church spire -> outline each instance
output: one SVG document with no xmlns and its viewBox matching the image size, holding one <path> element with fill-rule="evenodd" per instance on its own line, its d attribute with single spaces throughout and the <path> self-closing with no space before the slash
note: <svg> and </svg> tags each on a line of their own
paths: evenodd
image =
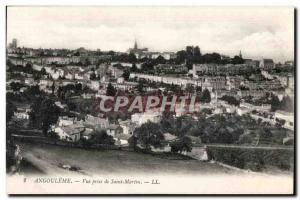
<svg viewBox="0 0 300 200">
<path fill-rule="evenodd" d="M 242 58 L 242 54 L 240 49 L 239 56 L 241 58 Z"/>
<path fill-rule="evenodd" d="M 138 47 L 136 39 L 135 38 L 134 49 L 138 49 Z"/>
</svg>

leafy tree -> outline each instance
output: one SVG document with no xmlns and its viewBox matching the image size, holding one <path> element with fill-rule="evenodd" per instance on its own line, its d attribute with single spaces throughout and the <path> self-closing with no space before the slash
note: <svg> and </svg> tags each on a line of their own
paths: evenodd
<svg viewBox="0 0 300 200">
<path fill-rule="evenodd" d="M 35 100 L 31 106 L 31 112 L 29 113 L 30 123 L 37 128 L 42 129 L 43 133 L 46 135 L 51 125 L 56 123 L 58 119 L 60 112 L 59 108 L 55 105 L 53 100 L 45 98 L 40 97 L 35 99 Z"/>
<path fill-rule="evenodd" d="M 204 54 L 202 57 L 203 62 L 206 63 L 213 63 L 217 64 L 221 63 L 221 55 L 217 53 L 214 53 L 210 54 Z"/>
<path fill-rule="evenodd" d="M 54 81 L 51 87 L 52 94 L 54 94 L 55 88 L 55 86 Z"/>
<path fill-rule="evenodd" d="M 45 68 L 43 67 L 40 72 L 41 72 L 42 75 L 46 75 L 47 74 Z"/>
<path fill-rule="evenodd" d="M 280 101 L 278 97 L 276 95 L 272 94 L 271 95 L 271 101 L 270 99 L 271 107 L 271 111 L 274 112 L 280 108 Z"/>
<path fill-rule="evenodd" d="M 6 123 L 8 123 L 11 119 L 14 114 L 14 111 L 16 111 L 16 107 L 14 106 L 12 102 L 8 101 L 6 103 Z"/>
<path fill-rule="evenodd" d="M 177 152 L 182 153 L 184 151 L 191 152 L 192 148 L 192 142 L 190 138 L 185 136 L 179 139 L 179 140 L 172 143 L 171 146 L 171 150 L 172 152 L 176 152 L 177 154 Z"/>
<path fill-rule="evenodd" d="M 163 56 L 159 55 L 155 60 L 156 64 L 165 64 L 166 62 L 165 58 Z"/>
<path fill-rule="evenodd" d="M 138 141 L 146 147 L 146 149 L 150 149 L 150 145 L 152 145 L 156 147 L 161 145 L 161 141 L 165 139 L 164 138 L 161 128 L 158 124 L 152 122 L 148 122 L 143 124 L 139 128 L 135 129 L 134 133 L 137 138 Z"/>
<path fill-rule="evenodd" d="M 294 104 L 292 99 L 288 96 L 284 96 L 281 102 L 280 107 L 282 110 L 290 112 L 293 112 L 294 108 Z"/>
<path fill-rule="evenodd" d="M 131 69 L 130 68 L 131 72 L 137 72 L 138 71 L 137 67 L 135 63 L 133 63 Z"/>
<path fill-rule="evenodd" d="M 205 89 L 202 94 L 200 98 L 200 101 L 204 103 L 209 103 L 211 101 L 211 97 L 210 93 L 208 89 Z"/>
<path fill-rule="evenodd" d="M 13 91 L 19 91 L 20 89 L 21 88 L 25 86 L 24 84 L 17 82 L 12 82 L 11 81 L 10 86 Z"/>
<path fill-rule="evenodd" d="M 114 145 L 115 141 L 112 136 L 108 135 L 105 130 L 97 131 L 97 130 L 93 132 L 90 141 L 93 144 L 99 144 Z"/>
<path fill-rule="evenodd" d="M 117 92 L 113 85 L 110 83 L 109 83 L 107 87 L 106 94 L 108 96 L 115 96 L 116 92 Z"/>
<path fill-rule="evenodd" d="M 130 53 L 128 57 L 128 62 L 132 63 L 136 63 L 137 59 L 135 55 L 136 54 Z"/>
<path fill-rule="evenodd" d="M 143 94 L 144 92 L 144 85 L 141 81 L 137 86 L 137 89 L 140 94 Z"/>
<path fill-rule="evenodd" d="M 234 58 L 232 60 L 232 64 L 243 64 L 244 62 L 243 58 L 242 58 L 238 56 L 234 56 Z"/>
<path fill-rule="evenodd" d="M 90 80 L 97 80 L 97 77 L 94 71 L 93 71 L 90 76 Z"/>
<path fill-rule="evenodd" d="M 236 99 L 236 98 L 232 96 L 225 95 L 223 96 L 219 99 L 226 101 L 228 104 L 238 106 L 240 103 L 240 101 Z"/>
<path fill-rule="evenodd" d="M 125 81 L 128 81 L 130 76 L 130 71 L 128 70 L 124 70 L 123 75 L 122 75 Z"/>
</svg>

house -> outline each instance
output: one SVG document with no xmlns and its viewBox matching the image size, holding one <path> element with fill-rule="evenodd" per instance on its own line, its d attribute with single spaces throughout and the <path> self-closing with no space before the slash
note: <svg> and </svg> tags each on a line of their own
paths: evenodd
<svg viewBox="0 0 300 200">
<path fill-rule="evenodd" d="M 87 114 L 85 119 L 85 123 L 90 125 L 95 126 L 98 128 L 102 128 L 105 129 L 109 127 L 109 122 L 107 118 L 95 117 L 91 115 Z"/>
<path fill-rule="evenodd" d="M 113 136 L 111 137 L 115 137 L 123 132 L 123 129 L 118 125 L 114 124 L 110 124 L 107 128 L 106 130 L 108 135 Z"/>
<path fill-rule="evenodd" d="M 28 108 L 16 108 L 18 109 L 14 112 L 14 116 L 18 119 L 29 119 L 29 112 L 32 110 Z"/>
<path fill-rule="evenodd" d="M 154 122 L 152 123 L 157 123 L 161 120 L 162 114 L 160 112 L 156 112 L 146 111 L 148 112 L 140 113 L 136 113 L 132 115 L 131 116 L 131 121 L 135 123 L 139 126 L 149 121 Z"/>
<path fill-rule="evenodd" d="M 67 104 L 62 104 L 60 101 L 56 101 L 55 104 L 56 106 L 62 109 L 67 109 L 68 108 Z"/>
<path fill-rule="evenodd" d="M 67 126 L 75 124 L 77 121 L 75 117 L 71 118 L 73 117 L 64 116 L 60 116 L 58 119 L 57 124 L 59 126 Z"/>
<path fill-rule="evenodd" d="M 290 130 L 294 130 L 294 113 L 284 112 L 286 111 L 284 111 L 279 110 L 275 112 L 274 116 L 275 120 L 284 120 L 284 127 Z"/>
<path fill-rule="evenodd" d="M 236 111 L 239 116 L 241 116 L 249 112 L 250 112 L 250 110 L 244 107 L 240 107 L 239 109 L 238 107 Z"/>
<path fill-rule="evenodd" d="M 169 133 L 164 133 L 163 136 L 164 136 L 164 140 L 168 142 L 171 142 L 176 140 L 177 138 L 178 137 Z"/>
<path fill-rule="evenodd" d="M 91 82 L 87 85 L 93 90 L 97 90 L 96 91 L 98 90 L 100 86 L 100 82 L 98 81 L 89 81 Z"/>
<path fill-rule="evenodd" d="M 92 136 L 92 134 L 94 130 L 91 128 L 89 128 L 85 127 L 85 130 L 82 132 L 81 137 L 82 138 L 87 139 L 85 140 L 89 140 Z"/>
<path fill-rule="evenodd" d="M 188 68 L 184 65 L 167 64 L 159 64 L 155 66 L 154 67 L 154 68 L 156 72 L 167 73 L 186 73 L 188 72 Z"/>
<path fill-rule="evenodd" d="M 132 120 L 127 120 L 123 121 L 120 121 L 119 124 L 123 130 L 123 134 L 128 135 L 133 135 L 133 133 L 135 129 L 135 124 L 130 121 Z"/>
<path fill-rule="evenodd" d="M 129 139 L 133 136 L 126 134 L 119 134 L 114 137 L 115 143 L 115 145 L 120 146 L 128 146 L 129 144 Z"/>
<path fill-rule="evenodd" d="M 80 140 L 81 136 L 81 135 L 85 130 L 86 129 L 82 126 L 73 124 L 74 125 L 64 126 L 56 126 L 54 129 L 54 133 L 55 131 L 58 135 L 60 140 L 62 140 L 72 142 L 76 142 Z"/>
<path fill-rule="evenodd" d="M 259 67 L 266 70 L 269 70 L 274 68 L 274 61 L 271 59 L 262 59 L 260 62 Z"/>
<path fill-rule="evenodd" d="M 36 82 L 35 81 L 33 78 L 26 78 L 24 81 L 24 83 L 27 85 L 31 85 L 29 86 L 35 85 Z"/>
</svg>

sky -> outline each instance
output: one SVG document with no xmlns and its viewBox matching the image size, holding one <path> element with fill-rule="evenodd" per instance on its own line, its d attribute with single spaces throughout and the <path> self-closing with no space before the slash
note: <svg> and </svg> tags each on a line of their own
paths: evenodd
<svg viewBox="0 0 300 200">
<path fill-rule="evenodd" d="M 147 47 L 152 51 L 176 51 L 184 49 L 188 45 L 198 45 L 203 53 L 217 52 L 222 54 L 231 56 L 238 55 L 241 49 L 244 58 L 260 59 L 265 58 L 271 58 L 278 62 L 294 59 L 294 11 L 292 7 L 178 7 L 137 7 L 58 7 L 14 7 L 7 7 L 7 44 L 16 37 L 20 46 L 39 48 L 66 48 L 75 49 L 81 47 L 92 49 L 111 50 L 124 52 L 134 44 L 134 40 L 137 40 L 139 47 Z"/>
</svg>

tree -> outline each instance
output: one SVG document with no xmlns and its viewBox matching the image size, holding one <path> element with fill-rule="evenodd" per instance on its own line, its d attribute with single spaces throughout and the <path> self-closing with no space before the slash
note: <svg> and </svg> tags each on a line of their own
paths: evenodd
<svg viewBox="0 0 300 200">
<path fill-rule="evenodd" d="M 46 135 L 51 125 L 56 123 L 58 119 L 60 112 L 59 108 L 55 105 L 53 100 L 45 98 L 40 97 L 35 99 L 35 100 L 31 106 L 31 110 L 29 114 L 30 123 L 37 128 L 42 129 L 43 133 Z"/>
<path fill-rule="evenodd" d="M 232 64 L 243 64 L 244 62 L 243 58 L 242 58 L 238 56 L 234 56 L 234 58 L 232 60 Z"/>
<path fill-rule="evenodd" d="M 110 82 L 107 87 L 106 94 L 108 96 L 115 96 L 116 92 L 116 90 L 112 84 Z"/>
<path fill-rule="evenodd" d="M 76 83 L 78 84 L 75 84 L 74 88 L 74 92 L 77 94 L 81 93 L 83 89 L 83 87 L 81 83 Z"/>
<path fill-rule="evenodd" d="M 221 63 L 221 55 L 217 53 L 214 53 L 210 54 L 204 54 L 202 57 L 203 62 L 206 63 L 213 63 L 217 64 Z"/>
<path fill-rule="evenodd" d="M 203 92 L 200 98 L 200 101 L 204 103 L 209 103 L 211 100 L 211 96 L 209 90 L 206 88 Z"/>
<path fill-rule="evenodd" d="M 278 97 L 276 95 L 272 94 L 271 95 L 271 101 L 270 99 L 271 107 L 271 111 L 274 112 L 280 108 L 280 101 Z"/>
<path fill-rule="evenodd" d="M 131 68 L 130 71 L 133 72 L 137 72 L 138 70 L 135 63 L 133 63 Z"/>
<path fill-rule="evenodd" d="M 54 94 L 55 88 L 55 84 L 54 81 L 51 87 L 52 94 Z"/>
<path fill-rule="evenodd" d="M 112 136 L 108 135 L 106 131 L 104 130 L 102 130 L 100 131 L 97 130 L 93 132 L 91 137 L 90 142 L 93 144 L 99 144 L 114 145 L 115 143 L 115 141 Z"/>
<path fill-rule="evenodd" d="M 90 76 L 90 80 L 97 80 L 97 77 L 94 71 L 93 71 Z"/>
<path fill-rule="evenodd" d="M 288 96 L 284 96 L 282 100 L 280 105 L 280 109 L 281 109 L 288 112 L 293 112 L 294 108 L 294 104 L 292 99 Z"/>
<path fill-rule="evenodd" d="M 128 81 L 130 76 L 130 71 L 128 70 L 124 70 L 123 75 L 122 75 L 125 81 Z"/>
<path fill-rule="evenodd" d="M 16 107 L 9 101 L 7 101 L 6 104 L 6 123 L 8 123 L 11 119 L 14 114 L 14 112 L 16 109 Z"/>
<path fill-rule="evenodd" d="M 137 59 L 135 55 L 136 54 L 130 53 L 128 57 L 128 62 L 132 63 L 136 63 Z"/>
<path fill-rule="evenodd" d="M 19 91 L 20 89 L 21 88 L 26 86 L 22 83 L 16 82 L 12 82 L 11 81 L 10 86 L 13 91 Z"/>
<path fill-rule="evenodd" d="M 144 92 L 144 85 L 141 81 L 137 86 L 137 89 L 140 94 L 143 94 Z"/>
<path fill-rule="evenodd" d="M 42 75 L 46 75 L 47 74 L 45 69 L 46 68 L 42 67 L 41 71 L 40 71 Z"/>
<path fill-rule="evenodd" d="M 152 122 L 148 122 L 143 124 L 139 128 L 135 129 L 134 133 L 136 136 L 138 141 L 146 147 L 146 149 L 150 149 L 150 145 L 152 145 L 156 147 L 161 145 L 161 141 L 164 140 L 164 136 L 163 136 L 161 128 L 158 124 Z"/>
<path fill-rule="evenodd" d="M 171 151 L 175 153 L 180 152 L 178 153 L 182 153 L 184 151 L 191 152 L 192 148 L 192 142 L 190 138 L 185 136 L 183 136 L 183 137 L 179 139 L 179 140 L 172 143 L 171 146 Z"/>
<path fill-rule="evenodd" d="M 156 64 L 165 64 L 166 62 L 165 58 L 163 56 L 159 55 L 155 60 Z"/>
<path fill-rule="evenodd" d="M 225 95 L 223 96 L 219 99 L 226 101 L 228 104 L 238 106 L 240 103 L 240 101 L 236 99 L 236 98 L 232 96 Z"/>
</svg>

